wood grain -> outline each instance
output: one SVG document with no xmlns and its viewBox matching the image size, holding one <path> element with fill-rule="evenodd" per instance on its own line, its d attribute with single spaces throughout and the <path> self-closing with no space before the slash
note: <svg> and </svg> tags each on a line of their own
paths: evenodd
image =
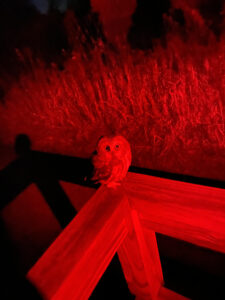
<svg viewBox="0 0 225 300">
<path fill-rule="evenodd" d="M 135 295 L 137 299 L 157 299 L 159 291 L 162 286 L 163 282 L 163 278 L 161 266 L 155 234 L 156 233 L 152 232 L 147 234 L 147 240 L 142 229 L 137 212 L 135 210 L 131 210 L 128 205 L 127 215 L 130 215 L 128 228 L 130 229 L 128 234 L 122 245 L 120 247 L 118 251 L 119 258 L 121 263 L 126 280 L 131 293 Z"/>
<path fill-rule="evenodd" d="M 88 299 L 95 286 L 105 270 L 116 251 L 123 241 L 126 236 L 128 231 L 125 223 L 124 212 L 124 196 L 120 188 L 116 190 L 109 189 L 102 187 L 96 193 L 81 210 L 78 214 L 27 274 L 27 278 L 35 285 L 45 299 L 63 300 L 68 299 Z"/>
<path fill-rule="evenodd" d="M 131 207 L 137 211 L 139 215 L 141 224 L 145 228 L 198 245 L 204 247 L 217 251 L 225 253 L 225 190 L 217 188 L 204 186 L 156 177 L 133 173 L 128 173 L 125 184 L 125 190 L 130 202 Z"/>
<path fill-rule="evenodd" d="M 129 289 L 138 299 L 147 300 L 153 299 L 166 300 L 181 300 L 188 299 L 163 287 L 163 278 L 155 236 L 155 232 L 157 232 L 217 251 L 225 253 L 225 190 L 217 188 L 188 183 L 133 173 L 128 173 L 124 185 L 125 193 L 122 187 L 114 190 L 101 187 L 96 193 L 83 207 L 77 216 L 30 271 L 28 277 L 42 293 L 45 299 L 61 300 L 66 299 L 87 299 L 105 270 L 114 254 L 118 250 L 119 257 Z"/>
</svg>

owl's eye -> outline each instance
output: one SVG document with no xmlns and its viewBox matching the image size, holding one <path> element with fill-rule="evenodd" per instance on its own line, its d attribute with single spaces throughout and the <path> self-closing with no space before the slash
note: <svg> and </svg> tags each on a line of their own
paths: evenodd
<svg viewBox="0 0 225 300">
<path fill-rule="evenodd" d="M 105 149 L 107 150 L 105 151 L 110 151 L 110 146 L 108 144 Z"/>
<path fill-rule="evenodd" d="M 117 145 L 119 144 L 115 145 L 115 149 L 118 150 L 119 149 L 119 145 Z"/>
</svg>

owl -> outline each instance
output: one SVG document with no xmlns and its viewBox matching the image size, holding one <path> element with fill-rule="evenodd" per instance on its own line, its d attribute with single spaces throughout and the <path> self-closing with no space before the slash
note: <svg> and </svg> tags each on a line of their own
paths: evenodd
<svg viewBox="0 0 225 300">
<path fill-rule="evenodd" d="M 110 137 L 104 136 L 98 141 L 96 149 L 92 157 L 92 161 L 94 168 L 94 174 L 92 180 L 105 185 L 109 187 L 115 187 L 121 184 L 122 181 L 125 177 L 127 173 L 129 167 L 131 163 L 131 150 L 130 146 L 128 142 L 124 137 L 120 136 L 116 136 Z"/>
</svg>

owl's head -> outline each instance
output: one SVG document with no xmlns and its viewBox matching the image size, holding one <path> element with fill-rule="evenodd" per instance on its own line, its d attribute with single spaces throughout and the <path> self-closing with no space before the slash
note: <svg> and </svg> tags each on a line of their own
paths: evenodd
<svg viewBox="0 0 225 300">
<path fill-rule="evenodd" d="M 126 160 L 128 165 L 130 165 L 131 161 L 131 151 L 130 146 L 128 142 L 124 137 L 120 136 L 116 136 L 110 137 L 104 136 L 99 139 L 96 149 L 95 154 L 93 158 L 93 162 L 96 167 L 100 167 L 104 165 L 106 165 L 112 162 L 113 161 L 117 161 Z"/>
</svg>

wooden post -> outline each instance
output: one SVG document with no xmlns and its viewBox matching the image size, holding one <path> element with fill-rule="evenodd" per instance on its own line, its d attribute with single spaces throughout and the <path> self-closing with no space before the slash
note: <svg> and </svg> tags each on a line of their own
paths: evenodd
<svg viewBox="0 0 225 300">
<path fill-rule="evenodd" d="M 119 257 L 128 286 L 132 294 L 136 295 L 136 299 L 146 299 L 151 300 L 157 299 L 160 288 L 161 289 L 163 282 L 163 278 L 161 266 L 155 234 L 152 230 L 152 232 L 148 231 L 148 236 L 146 237 L 145 235 L 137 213 L 135 210 L 130 208 L 128 203 L 127 207 L 130 213 L 130 219 L 126 220 L 129 222 L 128 228 L 129 226 L 130 231 L 118 251 Z"/>
</svg>

